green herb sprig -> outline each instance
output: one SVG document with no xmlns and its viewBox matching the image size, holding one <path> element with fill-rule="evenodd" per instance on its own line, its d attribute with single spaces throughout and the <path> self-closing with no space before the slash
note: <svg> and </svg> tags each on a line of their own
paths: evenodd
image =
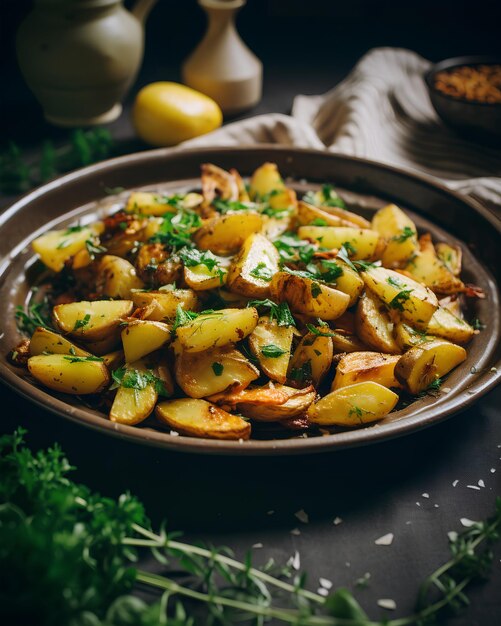
<svg viewBox="0 0 501 626">
<path fill-rule="evenodd" d="M 269 308 L 270 314 L 270 320 L 276 319 L 278 326 L 294 326 L 296 325 L 287 303 L 285 302 L 278 304 L 269 299 L 262 300 L 253 300 L 248 302 L 247 307 L 256 307 Z"/>
<path fill-rule="evenodd" d="M 52 626 L 56 624 L 104 626 L 191 626 L 208 623 L 221 626 L 246 621 L 261 624 L 273 619 L 276 623 L 316 626 L 403 626 L 444 625 L 448 617 L 468 606 L 467 589 L 472 582 L 488 577 L 492 558 L 491 546 L 498 540 L 501 526 L 501 499 L 497 498 L 494 516 L 483 522 L 476 522 L 460 534 L 450 533 L 451 558 L 426 578 L 419 590 L 416 609 L 411 615 L 378 621 L 371 620 L 348 589 L 337 589 L 326 598 L 307 589 L 305 575 L 297 575 L 290 566 L 278 567 L 271 563 L 259 568 L 253 565 L 250 553 L 240 562 L 229 549 L 182 542 L 178 533 L 168 533 L 163 527 L 157 532 L 153 531 L 140 502 L 128 494 L 116 499 L 105 498 L 68 478 L 68 473 L 74 469 L 57 446 L 34 454 L 24 445 L 24 431 L 19 430 L 0 439 L 0 538 L 2 565 L 0 569 L 0 611 L 6 622 Z M 138 553 L 149 550 L 165 569 L 162 575 L 137 567 Z M 163 594 L 150 605 L 130 594 L 138 583 Z"/>
</svg>

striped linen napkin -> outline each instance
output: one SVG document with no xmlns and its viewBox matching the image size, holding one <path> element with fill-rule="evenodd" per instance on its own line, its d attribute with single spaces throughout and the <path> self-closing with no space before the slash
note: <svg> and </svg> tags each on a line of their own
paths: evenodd
<svg viewBox="0 0 501 626">
<path fill-rule="evenodd" d="M 280 114 L 266 114 L 232 123 L 209 134 L 184 143 L 183 147 L 269 143 L 323 149 L 333 152 L 362 157 L 414 171 L 423 172 L 434 177 L 452 189 L 467 194 L 491 208 L 501 208 L 501 148 L 483 146 L 459 137 L 440 121 L 429 99 L 423 76 L 431 64 L 412 51 L 392 48 L 379 48 L 370 51 L 361 59 L 347 78 L 326 94 L 315 96 L 299 95 L 294 99 L 291 116 Z"/>
</svg>

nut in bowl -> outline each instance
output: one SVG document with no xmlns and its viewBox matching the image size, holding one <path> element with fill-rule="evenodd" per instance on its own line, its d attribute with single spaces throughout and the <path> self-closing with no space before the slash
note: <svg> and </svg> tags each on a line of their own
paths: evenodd
<svg viewBox="0 0 501 626">
<path fill-rule="evenodd" d="M 501 58 L 481 56 L 463 56 L 442 61 L 432 67 L 425 78 L 431 101 L 440 118 L 448 125 L 468 138 L 496 146 L 500 146 L 501 138 Z"/>
<path fill-rule="evenodd" d="M 300 194 L 282 178 L 275 162 L 259 165 L 246 184 L 237 170 L 204 163 L 198 187 L 169 191 L 134 191 L 113 203 L 112 212 L 85 226 L 77 223 L 37 237 L 32 244 L 47 270 L 30 307 L 17 310 L 18 325 L 27 337 L 13 352 L 14 363 L 25 366 L 38 385 L 61 393 L 80 396 L 102 412 L 102 419 L 128 427 L 146 424 L 155 429 L 167 428 L 189 437 L 226 440 L 263 439 L 270 424 L 285 433 L 320 434 L 335 429 L 364 428 L 389 416 L 402 402 L 413 403 L 419 395 L 435 392 L 445 376 L 468 358 L 466 347 L 479 331 L 466 321 L 483 292 L 463 282 L 461 248 L 452 241 L 434 241 L 428 232 L 419 232 L 412 218 L 395 204 L 385 204 L 370 217 L 349 206 L 330 184 Z"/>
</svg>

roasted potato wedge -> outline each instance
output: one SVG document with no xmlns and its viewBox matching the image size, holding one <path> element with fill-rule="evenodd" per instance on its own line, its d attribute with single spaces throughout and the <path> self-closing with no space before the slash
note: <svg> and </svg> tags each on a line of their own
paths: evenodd
<svg viewBox="0 0 501 626">
<path fill-rule="evenodd" d="M 318 225 L 338 227 L 341 226 L 356 228 L 360 228 L 357 224 L 325 211 L 321 208 L 300 200 L 297 206 L 297 219 L 300 225 Z"/>
<path fill-rule="evenodd" d="M 288 372 L 288 378 L 292 386 L 299 387 L 305 387 L 313 384 L 316 388 L 320 384 L 328 372 L 332 364 L 333 354 L 333 342 L 331 337 L 314 334 L 313 332 L 308 332 L 302 339 L 298 345 L 290 361 Z M 325 332 L 325 327 L 317 327 L 318 332 Z"/>
<path fill-rule="evenodd" d="M 397 388 L 401 386 L 395 377 L 394 372 L 394 368 L 400 357 L 399 355 L 393 355 L 376 352 L 354 352 L 342 356 L 337 365 L 336 369 L 336 373 L 332 384 L 331 391 L 357 383 L 370 381 L 375 382 L 389 388 Z"/>
<path fill-rule="evenodd" d="M 425 342 L 431 341 L 437 338 L 430 335 L 425 331 L 415 329 L 404 322 L 395 322 L 393 333 L 398 346 L 403 353 L 410 348 Z"/>
<path fill-rule="evenodd" d="M 462 269 L 462 251 L 460 246 L 456 245 L 452 245 L 442 242 L 435 245 L 435 247 L 437 256 L 445 266 L 455 277 L 459 277 Z"/>
<path fill-rule="evenodd" d="M 96 278 L 96 292 L 99 297 L 106 297 L 122 299 L 130 299 L 132 290 L 144 288 L 144 283 L 137 275 L 134 266 L 127 260 L 117 256 L 110 255 L 106 255 L 101 258 L 98 266 Z"/>
<path fill-rule="evenodd" d="M 378 351 L 393 354 L 399 353 L 400 349 L 393 335 L 394 324 L 391 319 L 384 304 L 374 293 L 368 291 L 359 299 L 355 314 L 355 326 L 358 337 L 368 346 Z"/>
<path fill-rule="evenodd" d="M 257 359 L 261 370 L 271 379 L 283 384 L 286 380 L 294 331 L 292 326 L 279 326 L 275 320 L 270 320 L 269 315 L 260 317 L 257 325 L 249 336 L 249 346 L 252 353 Z"/>
<path fill-rule="evenodd" d="M 270 422 L 281 421 L 304 415 L 315 398 L 315 392 L 312 386 L 302 389 L 297 389 L 280 385 L 271 385 L 264 387 L 240 391 L 240 402 L 236 396 L 218 397 L 217 401 L 225 405 L 234 406 L 244 415 L 258 421 Z"/>
<path fill-rule="evenodd" d="M 202 314 L 184 326 L 179 327 L 176 331 L 178 340 L 183 350 L 190 352 L 199 352 L 239 341 L 251 333 L 257 325 L 258 315 L 256 308 L 250 307 L 243 309 L 223 309 L 212 313 Z"/>
<path fill-rule="evenodd" d="M 437 339 L 433 341 L 423 343 L 410 349 L 400 358 L 395 367 L 395 375 L 398 381 L 412 394 L 417 394 L 427 389 L 434 381 L 448 373 L 466 359 L 467 354 L 464 348 L 441 339 Z"/>
<path fill-rule="evenodd" d="M 286 187 L 275 163 L 266 162 L 254 171 L 249 184 L 249 195 L 252 200 L 256 200 L 267 196 L 273 192 L 283 191 Z"/>
<path fill-rule="evenodd" d="M 29 349 L 30 356 L 35 356 L 43 354 L 58 354 L 69 355 L 71 354 L 82 357 L 91 356 L 89 352 L 82 349 L 61 335 L 48 329 L 39 326 L 34 332 L 30 340 Z"/>
<path fill-rule="evenodd" d="M 153 303 L 155 306 L 151 313 L 148 315 L 148 319 L 155 321 L 161 321 L 175 318 L 177 307 L 180 306 L 185 310 L 197 310 L 199 305 L 196 293 L 190 289 L 165 289 L 153 291 L 138 291 L 132 293 L 132 299 L 134 306 L 139 308 L 146 307 Z"/>
<path fill-rule="evenodd" d="M 185 265 L 184 270 L 184 281 L 189 287 L 195 291 L 205 291 L 219 288 L 225 285 L 227 280 L 228 274 L 227 269 L 222 267 L 219 265 L 211 269 L 207 265 L 202 264 L 190 267 Z"/>
<path fill-rule="evenodd" d="M 381 259 L 384 266 L 391 268 L 400 266 L 416 254 L 418 250 L 417 235 L 417 230 L 413 221 L 397 206 L 393 204 L 390 204 L 377 211 L 372 220 L 372 228 L 379 233 L 386 243 Z"/>
<path fill-rule="evenodd" d="M 158 397 L 158 393 L 153 382 L 148 381 L 145 375 L 151 373 L 142 359 L 126 366 L 126 371 L 122 383 L 118 388 L 109 415 L 111 421 L 121 424 L 128 425 L 135 425 L 145 420 L 152 412 L 155 407 Z"/>
<path fill-rule="evenodd" d="M 128 213 L 137 213 L 141 215 L 156 216 L 161 216 L 167 213 L 177 212 L 177 206 L 180 205 L 184 208 L 192 209 L 199 205 L 203 202 L 203 196 L 197 193 L 189 193 L 181 200 L 175 203 L 169 200 L 169 196 L 160 193 L 146 192 L 132 192 L 129 197 L 124 210 Z"/>
<path fill-rule="evenodd" d="M 360 228 L 371 228 L 370 222 L 360 215 L 352 212 L 338 205 L 345 204 L 333 187 L 329 185 L 324 185 L 321 189 L 313 193 L 308 193 L 303 199 L 307 198 L 309 203 L 332 215 L 345 220 Z"/>
<path fill-rule="evenodd" d="M 130 322 L 122 329 L 121 336 L 126 363 L 132 363 L 157 350 L 170 341 L 171 335 L 171 331 L 168 325 L 164 323 L 148 320 L 135 320 Z"/>
<path fill-rule="evenodd" d="M 405 267 L 405 271 L 414 279 L 430 288 L 433 292 L 441 294 L 452 294 L 464 291 L 464 285 L 444 264 L 437 255 L 431 239 L 431 235 L 427 234 L 419 237 L 419 251 Z"/>
<path fill-rule="evenodd" d="M 277 249 L 266 237 L 258 232 L 249 236 L 245 241 L 240 251 L 233 260 L 228 273 L 227 286 L 232 291 L 253 298 L 264 299 L 270 296 L 270 282 L 273 275 L 279 271 L 279 255 Z"/>
<path fill-rule="evenodd" d="M 279 302 L 287 302 L 294 311 L 313 317 L 317 317 L 326 320 L 334 320 L 345 312 L 351 299 L 347 294 L 311 279 L 285 272 L 278 272 L 273 277 L 270 283 L 270 291 L 273 299 Z"/>
<path fill-rule="evenodd" d="M 129 300 L 98 300 L 94 301 L 83 301 L 57 305 L 53 308 L 53 318 L 55 323 L 60 330 L 74 337 L 86 342 L 94 342 L 106 339 L 117 330 L 122 320 L 132 312 L 133 302 Z"/>
<path fill-rule="evenodd" d="M 31 356 L 28 360 L 28 368 L 32 376 L 47 387 L 56 391 L 68 394 L 86 395 L 98 393 L 105 389 L 110 382 L 110 378 L 107 367 L 102 360 L 96 357 L 56 354 Z"/>
<path fill-rule="evenodd" d="M 123 366 L 125 362 L 125 356 L 123 350 L 116 350 L 102 355 L 103 361 L 109 370 L 114 370 L 119 368 Z"/>
<path fill-rule="evenodd" d="M 199 249 L 204 250 L 209 250 L 215 254 L 223 255 L 236 253 L 251 234 L 258 233 L 262 230 L 263 224 L 263 219 L 259 213 L 250 211 L 246 212 L 229 213 L 221 216 L 218 215 L 208 219 L 194 234 L 192 238 Z"/>
<path fill-rule="evenodd" d="M 428 323 L 438 306 L 438 301 L 436 296 L 430 289 L 410 278 L 392 270 L 380 267 L 372 267 L 360 273 L 367 287 L 372 291 L 392 310 L 398 313 L 402 318 L 417 328 L 426 329 Z"/>
<path fill-rule="evenodd" d="M 229 344 L 220 348 L 215 348 L 196 353 L 182 351 L 176 356 L 175 365 L 175 375 L 177 383 L 186 394 L 193 398 L 202 398 L 221 392 L 232 386 L 242 389 L 247 387 L 250 383 L 259 377 L 259 370 L 237 350 Z"/>
<path fill-rule="evenodd" d="M 344 245 L 350 254 L 350 258 L 354 260 L 367 260 L 377 258 L 383 247 L 382 240 L 378 232 L 370 229 L 365 229 L 350 227 L 342 227 L 320 226 L 309 225 L 298 227 L 298 235 L 301 239 L 305 239 L 313 241 L 318 241 L 322 247 L 330 249 L 339 249 Z"/>
<path fill-rule="evenodd" d="M 184 399 L 169 400 L 159 403 L 156 409 L 156 416 L 158 420 L 183 435 L 204 438 L 234 440 L 249 439 L 251 431 L 250 424 L 237 415 L 233 415 L 206 401 L 201 399 L 184 398 Z"/>
<path fill-rule="evenodd" d="M 382 419 L 394 408 L 398 400 L 398 395 L 386 387 L 375 382 L 369 381 L 352 384 L 333 391 L 311 406 L 307 416 L 312 423 L 328 426 L 358 427 Z"/>
<path fill-rule="evenodd" d="M 335 261 L 342 270 L 342 274 L 335 280 L 335 288 L 350 296 L 349 307 L 355 305 L 363 291 L 364 287 L 364 282 L 359 275 L 357 271 L 352 268 L 340 259 L 338 257 Z"/>
<path fill-rule="evenodd" d="M 60 230 L 54 231 L 50 231 L 39 237 L 32 242 L 32 248 L 39 256 L 44 265 L 56 272 L 60 272 L 63 268 L 66 262 L 73 257 L 79 252 L 86 249 L 86 242 L 90 240 L 94 241 L 98 235 L 103 232 L 104 226 L 102 222 L 96 222 L 88 226 L 75 226 Z"/>
<path fill-rule="evenodd" d="M 446 308 L 439 306 L 430 320 L 427 329 L 428 334 L 447 339 L 452 342 L 462 345 L 467 344 L 473 337 L 475 333 L 475 329 L 465 321 L 457 317 Z"/>
</svg>

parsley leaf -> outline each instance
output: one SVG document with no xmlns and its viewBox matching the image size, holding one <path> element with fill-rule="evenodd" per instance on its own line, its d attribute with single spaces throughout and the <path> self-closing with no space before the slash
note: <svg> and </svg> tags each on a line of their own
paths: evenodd
<svg viewBox="0 0 501 626">
<path fill-rule="evenodd" d="M 70 361 L 70 363 L 87 362 L 102 362 L 105 360 L 101 357 L 98 357 L 93 355 L 85 356 L 79 356 L 72 354 L 70 355 L 65 355 L 63 358 L 66 360 Z"/>
<path fill-rule="evenodd" d="M 312 380 L 312 371 L 311 360 L 309 359 L 299 367 L 292 369 L 289 375 L 289 379 L 299 382 L 308 382 Z"/>
<path fill-rule="evenodd" d="M 324 281 L 330 283 L 336 281 L 336 279 L 343 275 L 343 270 L 341 266 L 333 260 L 322 260 L 321 265 L 326 271 L 322 272 L 319 277 Z"/>
<path fill-rule="evenodd" d="M 295 326 L 295 322 L 287 303 L 283 302 L 278 305 L 269 299 L 263 300 L 253 300 L 248 302 L 247 307 L 266 307 L 270 309 L 270 320 L 276 319 L 278 326 Z"/>
<path fill-rule="evenodd" d="M 407 226 L 405 226 L 399 235 L 396 235 L 391 238 L 391 241 L 394 241 L 398 243 L 402 243 L 406 241 L 408 239 L 416 235 L 416 233 L 411 227 Z"/>
<path fill-rule="evenodd" d="M 161 225 L 156 234 L 151 237 L 149 241 L 153 243 L 161 243 L 175 251 L 183 247 L 194 247 L 191 237 L 191 233 L 202 224 L 200 216 L 196 213 L 190 210 L 181 208 L 177 213 L 168 213 L 163 216 Z"/>
<path fill-rule="evenodd" d="M 215 255 L 209 250 L 203 252 L 195 248 L 190 248 L 186 247 L 181 249 L 178 254 L 186 267 L 195 267 L 201 265 L 206 266 L 210 272 L 216 271 L 222 285 L 223 282 L 224 272 L 219 265 L 219 261 Z"/>
<path fill-rule="evenodd" d="M 85 327 L 89 324 L 91 318 L 91 314 L 85 314 L 85 316 L 81 319 L 77 319 L 73 328 L 73 331 L 75 331 Z"/>
<path fill-rule="evenodd" d="M 86 248 L 87 250 L 92 261 L 93 260 L 94 260 L 96 255 L 99 254 L 107 252 L 107 249 L 104 247 L 95 242 L 90 239 L 89 239 L 85 241 Z"/>
<path fill-rule="evenodd" d="M 404 311 L 403 303 L 407 301 L 410 297 L 410 293 L 414 290 L 410 289 L 408 290 L 403 290 L 398 293 L 388 304 L 389 307 L 400 311 Z"/>
<path fill-rule="evenodd" d="M 250 275 L 254 277 L 265 281 L 270 282 L 273 276 L 273 271 L 263 262 L 259 262 L 257 266 L 250 271 Z"/>
<path fill-rule="evenodd" d="M 224 366 L 221 363 L 217 362 L 213 362 L 211 367 L 213 371 L 216 376 L 221 376 L 224 370 Z"/>
<path fill-rule="evenodd" d="M 317 298 L 322 292 L 322 290 L 320 286 L 317 282 L 313 282 L 311 286 L 311 295 L 315 298 Z"/>
<path fill-rule="evenodd" d="M 261 352 L 265 357 L 272 358 L 277 358 L 281 356 L 287 352 L 274 344 L 269 344 L 261 347 Z"/>
<path fill-rule="evenodd" d="M 325 219 L 321 218 L 316 218 L 310 222 L 310 225 L 323 227 L 328 226 L 328 222 Z"/>
<path fill-rule="evenodd" d="M 171 395 L 166 389 L 163 381 L 152 373 L 151 369 L 144 372 L 134 369 L 127 368 L 124 366 L 112 372 L 113 383 L 110 387 L 111 390 L 121 387 L 134 390 L 136 392 L 143 390 L 149 385 L 153 385 L 156 391 L 159 395 L 168 397 Z"/>
<path fill-rule="evenodd" d="M 46 329 L 53 330 L 51 323 L 50 308 L 46 297 L 42 302 L 30 304 L 25 311 L 24 306 L 18 305 L 15 310 L 15 316 L 18 329 L 22 332 L 31 336 L 38 326 Z"/>
<path fill-rule="evenodd" d="M 306 264 L 310 263 L 317 249 L 317 247 L 304 240 L 300 239 L 296 234 L 286 233 L 273 242 L 279 253 L 282 262 L 287 262 L 300 261 Z"/>
</svg>

